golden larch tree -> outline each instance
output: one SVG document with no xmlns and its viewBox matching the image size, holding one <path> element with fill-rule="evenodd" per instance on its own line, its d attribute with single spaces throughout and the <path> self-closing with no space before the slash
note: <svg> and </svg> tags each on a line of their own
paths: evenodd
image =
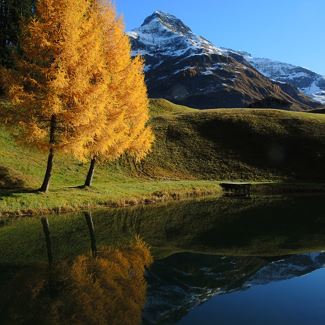
<svg viewBox="0 0 325 325">
<path fill-rule="evenodd" d="M 107 89 L 106 70 L 101 27 L 98 23 L 98 11 L 92 0 L 38 0 L 35 16 L 22 27 L 20 45 L 22 54 L 16 57 L 14 69 L 5 74 L 7 87 L 7 93 L 12 105 L 5 113 L 7 120 L 11 126 L 18 127 L 18 140 L 49 152 L 46 172 L 40 191 L 47 192 L 51 176 L 54 156 L 57 151 L 71 154 L 82 159 L 88 154 L 87 145 L 92 142 L 97 129 L 102 130 L 105 126 L 107 103 L 111 101 L 111 96 Z"/>
<path fill-rule="evenodd" d="M 98 128 L 92 142 L 87 145 L 88 155 L 91 162 L 85 183 L 85 186 L 91 186 L 96 162 L 99 161 L 111 161 L 116 159 L 125 153 L 127 153 L 139 160 L 145 157 L 150 150 L 153 142 L 154 137 L 150 127 L 147 124 L 149 117 L 147 90 L 145 83 L 143 70 L 144 66 L 141 57 L 131 58 L 131 47 L 128 36 L 124 32 L 124 25 L 122 19 L 116 17 L 116 12 L 114 6 L 109 2 L 105 2 L 98 1 L 97 5 L 99 20 L 103 35 L 103 47 L 105 54 L 106 74 L 105 78 L 107 92 L 110 94 L 111 98 L 106 104 L 106 114 L 102 130 Z"/>
</svg>

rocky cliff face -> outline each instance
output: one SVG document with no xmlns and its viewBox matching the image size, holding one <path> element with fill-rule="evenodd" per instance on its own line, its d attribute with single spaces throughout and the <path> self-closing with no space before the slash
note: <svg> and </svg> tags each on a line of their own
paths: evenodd
<svg viewBox="0 0 325 325">
<path fill-rule="evenodd" d="M 156 10 L 151 16 L 146 18 L 142 26 L 128 33 L 131 40 L 133 55 L 141 54 L 144 58 L 146 65 L 145 70 L 149 96 L 155 98 L 165 98 L 174 102 L 198 108 L 239 107 L 248 107 L 257 103 L 262 104 L 265 98 L 272 98 L 276 103 L 285 102 L 284 109 L 297 110 L 307 110 L 319 106 L 309 98 L 300 93 L 297 89 L 282 82 L 273 81 L 268 77 L 259 72 L 241 53 L 217 47 L 202 37 L 194 34 L 189 27 L 176 17 Z"/>
</svg>

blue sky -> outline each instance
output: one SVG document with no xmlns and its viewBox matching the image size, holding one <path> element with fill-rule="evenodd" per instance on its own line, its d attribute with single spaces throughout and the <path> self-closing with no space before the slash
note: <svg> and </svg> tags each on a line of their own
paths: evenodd
<svg viewBox="0 0 325 325">
<path fill-rule="evenodd" d="M 203 36 L 216 45 L 239 50 L 245 50 L 257 57 L 265 57 L 302 66 L 308 68 L 325 75 L 325 0 L 114 0 L 119 13 L 123 14 L 127 30 L 140 26 L 146 16 L 158 9 L 173 14 L 183 20 L 194 32 Z"/>
</svg>

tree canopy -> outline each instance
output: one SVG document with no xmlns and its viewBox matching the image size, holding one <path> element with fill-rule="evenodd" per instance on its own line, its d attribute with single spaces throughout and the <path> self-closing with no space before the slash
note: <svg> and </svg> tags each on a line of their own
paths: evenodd
<svg viewBox="0 0 325 325">
<path fill-rule="evenodd" d="M 122 20 L 116 17 L 116 12 L 114 7 L 109 2 L 108 4 L 98 3 L 98 10 L 100 18 L 98 22 L 103 32 L 105 60 L 108 76 L 105 80 L 107 81 L 107 92 L 112 95 L 111 100 L 106 102 L 106 115 L 104 129 L 100 130 L 96 134 L 92 142 L 87 146 L 89 158 L 92 162 L 85 185 L 90 186 L 95 161 L 110 161 L 115 159 L 126 153 L 134 157 L 138 160 L 144 158 L 150 150 L 154 138 L 151 129 L 147 124 L 149 116 L 147 90 L 143 71 L 144 67 L 142 59 L 139 57 L 131 58 L 131 47 L 128 36 L 124 32 L 124 25 Z"/>
<path fill-rule="evenodd" d="M 46 173 L 40 190 L 46 192 L 49 186 L 55 153 L 60 152 L 72 155 L 81 160 L 91 160 L 91 164 L 85 185 L 90 185 L 96 161 L 106 161 L 113 160 L 127 153 L 141 160 L 150 150 L 153 139 L 153 134 L 147 124 L 149 117 L 147 92 L 143 72 L 143 61 L 138 57 L 132 59 L 130 42 L 124 31 L 123 21 L 117 17 L 113 4 L 98 0 L 39 0 L 36 4 L 35 14 L 30 20 L 22 22 L 20 36 L 20 51 L 15 55 L 12 69 L 2 69 L 2 83 L 6 85 L 6 91 L 11 104 L 3 109 L 1 114 L 9 125 L 15 128 L 18 141 L 49 152 Z"/>
<path fill-rule="evenodd" d="M 93 0 L 41 0 L 37 2 L 35 17 L 28 22 L 22 25 L 21 38 L 21 54 L 16 56 L 13 69 L 4 73 L 8 96 L 12 105 L 3 113 L 11 126 L 18 127 L 17 139 L 25 144 L 32 145 L 49 152 L 48 166 L 42 189 L 47 190 L 51 173 L 54 152 L 61 151 L 72 154 L 79 158 L 85 158 L 86 145 L 91 142 L 97 129 L 103 128 L 105 117 L 106 103 L 110 101 L 111 94 L 107 92 L 105 78 L 106 77 L 102 35 L 98 21 L 98 11 L 93 10 Z"/>
</svg>

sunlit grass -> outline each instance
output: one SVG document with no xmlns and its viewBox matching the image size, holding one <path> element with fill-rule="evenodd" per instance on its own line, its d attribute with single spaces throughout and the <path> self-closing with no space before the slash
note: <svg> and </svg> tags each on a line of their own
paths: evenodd
<svg viewBox="0 0 325 325">
<path fill-rule="evenodd" d="M 0 214 L 24 214 L 71 211 L 83 208 L 94 208 L 104 206 L 119 206 L 150 202 L 202 194 L 221 192 L 218 182 L 224 180 L 241 180 L 253 182 L 282 182 L 318 183 L 325 182 L 325 115 L 274 110 L 240 109 L 196 110 L 182 106 L 175 105 L 165 100 L 152 100 L 151 105 L 151 120 L 156 136 L 156 141 L 153 151 L 144 162 L 137 164 L 130 160 L 124 158 L 115 163 L 101 165 L 96 169 L 93 189 L 85 190 L 77 187 L 84 183 L 88 167 L 88 163 L 81 163 L 69 157 L 59 155 L 55 157 L 53 175 L 48 195 L 34 192 L 41 184 L 44 174 L 46 162 L 46 154 L 21 146 L 14 141 L 7 131 L 0 129 L 0 188 L 9 187 L 0 191 Z"/>
</svg>

